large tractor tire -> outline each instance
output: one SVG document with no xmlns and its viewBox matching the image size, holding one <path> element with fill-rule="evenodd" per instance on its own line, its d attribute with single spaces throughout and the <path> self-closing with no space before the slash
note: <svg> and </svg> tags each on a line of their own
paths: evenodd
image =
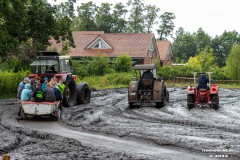
<svg viewBox="0 0 240 160">
<path fill-rule="evenodd" d="M 162 85 L 162 90 L 161 95 L 162 93 L 161 98 L 162 96 L 161 101 L 162 102 L 157 102 L 156 104 L 156 108 L 161 108 L 165 106 L 169 100 L 169 95 L 167 89 L 166 91 L 166 87 L 164 83 Z"/>
<path fill-rule="evenodd" d="M 188 94 L 187 97 L 187 105 L 188 109 L 191 109 L 195 107 L 194 96 L 193 94 Z"/>
<path fill-rule="evenodd" d="M 129 105 L 128 105 L 130 109 L 134 109 L 136 106 L 133 105 L 133 103 L 129 102 Z"/>
<path fill-rule="evenodd" d="M 211 105 L 213 109 L 217 110 L 219 107 L 219 98 L 217 94 L 213 94 L 215 95 L 212 95 L 212 105 Z"/>
<path fill-rule="evenodd" d="M 89 86 L 85 83 L 79 83 L 77 86 L 77 97 L 76 99 L 78 104 L 83 104 L 90 103 L 91 93 Z"/>
<path fill-rule="evenodd" d="M 65 107 L 69 107 L 73 106 L 77 103 L 76 100 L 77 96 L 76 85 L 74 79 L 70 77 L 68 77 L 65 84 L 65 88 L 63 94 L 62 105 Z"/>
</svg>

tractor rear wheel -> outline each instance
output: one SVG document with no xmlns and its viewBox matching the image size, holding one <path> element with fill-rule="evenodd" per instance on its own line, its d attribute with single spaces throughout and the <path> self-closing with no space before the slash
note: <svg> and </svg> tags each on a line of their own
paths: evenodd
<svg viewBox="0 0 240 160">
<path fill-rule="evenodd" d="M 62 105 L 65 107 L 70 107 L 75 105 L 76 103 L 77 92 L 76 91 L 76 85 L 74 79 L 70 77 L 68 77 L 65 84 L 65 88 L 63 94 Z"/>
<path fill-rule="evenodd" d="M 215 95 L 212 95 L 212 108 L 216 110 L 219 108 L 219 98 L 217 94 L 213 94 Z"/>
<path fill-rule="evenodd" d="M 85 83 L 81 83 L 77 85 L 77 103 L 79 104 L 83 104 L 90 103 L 91 93 L 91 92 L 87 84 Z"/>
<path fill-rule="evenodd" d="M 188 109 L 190 109 L 194 108 L 195 104 L 194 99 L 194 95 L 190 94 L 188 94 L 187 97 L 187 105 Z"/>
<path fill-rule="evenodd" d="M 165 106 L 169 100 L 169 95 L 167 89 L 166 91 L 166 87 L 163 82 L 162 89 L 161 95 L 162 93 L 161 98 L 162 96 L 161 101 L 162 102 L 156 102 L 156 108 L 161 108 Z"/>
<path fill-rule="evenodd" d="M 136 107 L 132 104 L 134 103 L 129 102 L 129 105 L 128 105 L 130 109 L 134 109 Z"/>
</svg>

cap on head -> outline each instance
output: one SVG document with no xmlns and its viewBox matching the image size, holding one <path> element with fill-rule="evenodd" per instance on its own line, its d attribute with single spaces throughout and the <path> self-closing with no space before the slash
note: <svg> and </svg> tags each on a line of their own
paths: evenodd
<svg viewBox="0 0 240 160">
<path fill-rule="evenodd" d="M 48 79 L 49 78 L 45 77 L 44 80 L 47 81 Z"/>
</svg>

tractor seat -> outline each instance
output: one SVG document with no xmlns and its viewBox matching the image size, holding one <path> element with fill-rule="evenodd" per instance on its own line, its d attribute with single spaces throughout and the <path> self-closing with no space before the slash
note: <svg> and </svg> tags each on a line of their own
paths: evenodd
<svg viewBox="0 0 240 160">
<path fill-rule="evenodd" d="M 207 91 L 209 89 L 203 88 L 201 88 L 197 90 L 201 91 Z"/>
</svg>

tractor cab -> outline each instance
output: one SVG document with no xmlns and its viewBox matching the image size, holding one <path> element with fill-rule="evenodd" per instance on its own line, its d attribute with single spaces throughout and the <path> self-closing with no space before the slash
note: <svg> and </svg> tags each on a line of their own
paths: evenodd
<svg viewBox="0 0 240 160">
<path fill-rule="evenodd" d="M 63 74 L 72 75 L 73 70 L 72 67 L 71 61 L 69 56 L 61 56 L 56 53 L 58 52 L 44 52 L 43 56 L 37 56 L 36 60 L 30 64 L 32 72 L 33 73 L 29 75 L 29 79 L 30 78 L 36 79 L 34 78 L 39 77 L 40 77 L 42 82 L 44 78 L 46 78 L 51 79 L 53 77 L 57 74 Z M 48 53 L 50 54 L 47 54 Z"/>
<path fill-rule="evenodd" d="M 156 73 L 156 66 L 153 64 L 146 64 L 144 65 L 136 65 L 132 68 L 135 70 L 136 77 L 133 77 L 133 79 L 137 79 L 135 78 L 138 77 L 137 80 L 139 80 L 139 85 L 142 90 L 147 89 L 152 89 L 152 84 L 153 84 L 155 79 L 157 78 Z"/>
<path fill-rule="evenodd" d="M 128 96 L 129 106 L 130 108 L 134 108 L 136 106 L 149 105 L 153 105 L 154 103 L 157 108 L 160 108 L 166 105 L 166 104 L 169 100 L 169 94 L 166 88 L 165 82 L 161 78 L 157 77 L 156 72 L 157 66 L 153 64 L 144 64 L 140 65 L 136 65 L 132 68 L 135 70 L 136 76 L 137 77 L 133 77 L 131 82 L 129 86 Z"/>
</svg>

